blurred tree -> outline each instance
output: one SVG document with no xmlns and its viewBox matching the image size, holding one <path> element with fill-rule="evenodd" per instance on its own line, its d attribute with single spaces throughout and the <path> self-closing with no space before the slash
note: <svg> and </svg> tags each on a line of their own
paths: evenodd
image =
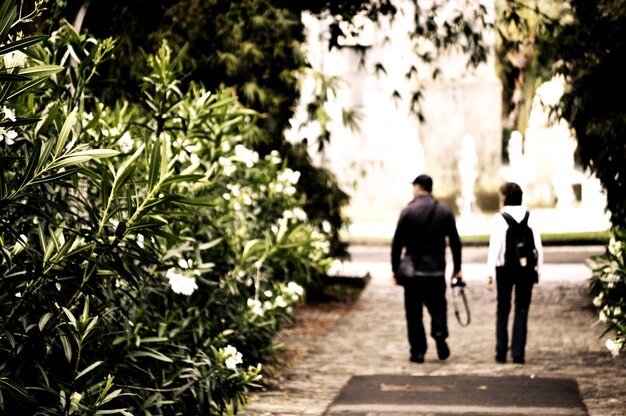
<svg viewBox="0 0 626 416">
<path fill-rule="evenodd" d="M 524 129 L 533 95 L 540 83 L 556 75 L 563 75 L 567 85 L 565 93 L 551 115 L 565 118 L 574 130 L 578 141 L 577 153 L 582 165 L 599 178 L 607 195 L 607 208 L 614 226 L 623 226 L 626 221 L 626 103 L 622 98 L 626 93 L 626 82 L 623 75 L 623 68 L 626 61 L 626 0 L 603 0 L 592 2 L 581 0 L 571 0 L 567 2 L 523 0 L 500 1 L 498 31 L 500 40 L 497 50 L 505 92 L 505 116 L 510 116 L 510 128 Z"/>
<path fill-rule="evenodd" d="M 550 58 L 540 54 L 541 44 L 549 42 L 556 26 L 568 15 L 569 8 L 567 2 L 559 2 L 552 0 L 534 0 L 524 1 L 496 0 L 496 28 L 497 38 L 496 42 L 497 72 L 503 86 L 503 115 L 504 127 L 509 130 L 520 130 L 523 134 L 527 126 L 534 96 L 540 85 L 552 77 L 552 70 L 550 64 Z"/>
<path fill-rule="evenodd" d="M 591 2 L 583 0 L 571 0 L 572 20 L 556 28 L 554 38 L 543 46 L 541 53 L 553 58 L 556 72 L 565 76 L 568 88 L 560 103 L 558 111 L 570 124 L 576 132 L 579 154 L 583 165 L 598 177 L 606 191 L 608 212 L 610 210 L 612 225 L 623 227 L 626 222 L 626 100 L 626 81 L 624 74 L 626 59 L 626 0 L 602 0 Z"/>
<path fill-rule="evenodd" d="M 309 217 L 314 221 L 330 220 L 336 237 L 344 221 L 340 209 L 349 202 L 349 196 L 339 188 L 331 172 L 313 165 L 303 151 L 306 146 L 287 144 L 283 132 L 287 129 L 300 95 L 297 81 L 308 65 L 302 47 L 305 37 L 301 14 L 306 11 L 325 18 L 329 25 L 329 47 L 339 47 L 338 41 L 343 34 L 341 22 L 350 22 L 357 14 L 375 21 L 381 16 L 392 16 L 397 12 L 393 0 L 315 0 L 304 2 L 300 0 L 115 0 L 51 0 L 45 22 L 51 27 L 64 18 L 99 38 L 114 37 L 119 41 L 115 59 L 102 69 L 97 92 L 103 99 L 139 95 L 139 74 L 143 73 L 144 55 L 153 51 L 164 36 L 176 50 L 185 48 L 189 57 L 186 68 L 187 81 L 200 80 L 210 90 L 224 84 L 233 88 L 244 105 L 260 112 L 260 136 L 256 148 L 263 155 L 274 149 L 279 150 L 291 168 L 307 171 L 308 180 L 301 183 L 303 193 L 306 197 Z M 489 26 L 485 7 L 467 0 L 467 7 L 452 11 L 443 4 L 434 3 L 422 9 L 416 0 L 406 0 L 415 6 L 414 26 L 409 35 L 417 45 L 422 39 L 431 42 L 436 50 L 456 47 L 468 54 L 469 64 L 476 65 L 486 59 L 486 49 L 482 41 L 484 29 Z M 412 95 L 412 109 L 420 117 L 418 81 Z M 333 255 L 345 254 L 345 246 L 338 238 L 333 243 Z M 302 139 L 322 142 L 330 140 L 328 131 L 323 131 L 320 137 Z M 433 62 L 435 51 L 419 55 L 424 62 Z M 407 78 L 414 79 L 417 70 L 413 66 L 407 73 Z"/>
</svg>

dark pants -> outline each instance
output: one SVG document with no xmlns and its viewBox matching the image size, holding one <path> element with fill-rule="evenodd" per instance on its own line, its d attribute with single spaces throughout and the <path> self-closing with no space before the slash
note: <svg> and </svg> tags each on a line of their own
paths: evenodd
<svg viewBox="0 0 626 416">
<path fill-rule="evenodd" d="M 412 279 L 404 284 L 404 291 L 405 309 L 408 333 L 408 338 L 411 350 L 411 355 L 414 356 L 419 353 L 424 354 L 427 349 L 427 345 L 423 321 L 423 305 L 425 305 L 431 317 L 431 336 L 434 338 L 442 338 L 444 339 L 448 337 L 447 321 L 447 308 L 445 295 L 446 287 L 445 276 L 420 276 Z"/>
<path fill-rule="evenodd" d="M 511 342 L 511 355 L 515 358 L 519 358 L 524 359 L 525 349 L 527 334 L 527 324 L 533 286 L 535 282 L 533 277 L 525 276 L 519 273 L 502 268 L 497 268 L 496 273 L 497 295 L 496 340 L 496 353 L 500 356 L 505 357 L 508 350 L 508 320 L 511 308 L 512 293 L 515 289 L 515 304 L 512 335 Z"/>
</svg>

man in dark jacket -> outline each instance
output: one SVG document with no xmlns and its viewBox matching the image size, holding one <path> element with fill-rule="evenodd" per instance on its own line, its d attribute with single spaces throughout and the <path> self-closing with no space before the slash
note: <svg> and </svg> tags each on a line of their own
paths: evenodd
<svg viewBox="0 0 626 416">
<path fill-rule="evenodd" d="M 450 353 L 446 341 L 448 334 L 447 323 L 446 284 L 445 273 L 446 263 L 445 259 L 446 237 L 452 253 L 453 263 L 453 275 L 461 280 L 461 243 L 457 230 L 453 213 L 448 205 L 432 198 L 432 179 L 427 175 L 420 175 L 413 181 L 414 199 L 401 212 L 392 243 L 391 260 L 394 279 L 404 287 L 405 310 L 410 348 L 410 358 L 412 362 L 422 363 L 427 349 L 425 332 L 422 320 L 423 306 L 425 304 L 431 316 L 431 336 L 435 339 L 439 360 L 446 360 Z M 403 250 L 405 256 L 412 257 L 416 275 L 399 281 L 398 270 Z"/>
</svg>

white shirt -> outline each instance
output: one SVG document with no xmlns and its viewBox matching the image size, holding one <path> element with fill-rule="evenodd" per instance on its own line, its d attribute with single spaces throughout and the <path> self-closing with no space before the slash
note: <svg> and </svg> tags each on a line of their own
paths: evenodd
<svg viewBox="0 0 626 416">
<path fill-rule="evenodd" d="M 492 220 L 487 262 L 487 276 L 495 276 L 495 268 L 504 264 L 504 257 L 506 242 L 506 233 L 509 225 L 501 214 L 496 214 Z M 543 251 L 540 234 L 534 225 L 532 212 L 528 221 L 528 226 L 533 232 L 534 241 L 538 256 L 536 268 L 539 276 L 543 262 Z M 501 212 L 505 212 L 509 214 L 518 222 L 522 221 L 526 213 L 526 209 L 521 206 L 513 206 L 507 205 L 502 208 Z"/>
</svg>

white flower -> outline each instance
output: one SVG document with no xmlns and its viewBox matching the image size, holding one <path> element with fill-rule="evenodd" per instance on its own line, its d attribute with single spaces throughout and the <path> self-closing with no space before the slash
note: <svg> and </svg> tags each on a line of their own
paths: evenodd
<svg viewBox="0 0 626 416">
<path fill-rule="evenodd" d="M 263 316 L 264 315 L 264 311 L 260 302 L 260 301 L 253 299 L 248 299 L 247 303 L 248 307 L 250 307 L 253 313 L 259 316 Z"/>
<path fill-rule="evenodd" d="M 175 293 L 184 295 L 189 296 L 198 288 L 195 278 L 183 275 L 183 274 L 174 272 L 176 270 L 172 268 L 167 271 L 166 276 L 172 289 Z"/>
<path fill-rule="evenodd" d="M 281 297 L 280 295 L 276 297 L 275 302 L 275 306 L 277 307 L 284 308 L 288 306 L 285 300 L 282 296 Z"/>
<path fill-rule="evenodd" d="M 613 357 L 617 357 L 620 353 L 620 350 L 623 344 L 623 340 L 615 339 L 608 339 L 605 344 L 606 348 L 610 351 Z"/>
<path fill-rule="evenodd" d="M 137 234 L 137 243 L 140 248 L 145 248 L 145 243 L 144 245 L 145 240 L 145 236 L 144 238 L 143 234 Z"/>
<path fill-rule="evenodd" d="M 605 311 L 600 311 L 599 316 L 599 320 L 602 322 L 607 322 L 607 317 L 605 313 L 603 312 Z"/>
<path fill-rule="evenodd" d="M 342 268 L 342 261 L 338 259 L 335 259 L 331 264 L 327 273 L 327 274 L 331 276 L 338 275 Z"/>
<path fill-rule="evenodd" d="M 21 67 L 26 64 L 27 57 L 22 51 L 16 51 L 10 52 L 4 55 L 4 60 L 5 68 Z"/>
<path fill-rule="evenodd" d="M 294 218 L 301 221 L 306 221 L 308 218 L 306 212 L 300 208 L 296 207 L 295 209 L 294 207 L 293 214 Z"/>
<path fill-rule="evenodd" d="M 326 233 L 330 233 L 331 229 L 331 225 L 330 224 L 328 221 L 323 221 L 322 224 L 322 230 Z"/>
<path fill-rule="evenodd" d="M 263 308 L 266 310 L 270 310 L 273 309 L 273 304 L 269 301 L 265 301 L 263 304 Z"/>
<path fill-rule="evenodd" d="M 5 117 L 6 118 L 12 121 L 16 121 L 16 117 L 14 111 L 11 109 L 5 106 L 4 105 L 3 110 Z"/>
<path fill-rule="evenodd" d="M 134 146 L 134 141 L 128 131 L 126 131 L 120 138 L 118 141 L 119 147 L 120 145 L 120 150 L 124 153 L 128 153 L 133 150 Z"/>
<path fill-rule="evenodd" d="M 278 164 L 282 163 L 282 161 L 280 157 L 279 152 L 275 150 L 272 150 L 270 154 L 266 156 L 266 160 L 268 160 L 272 163 L 277 165 Z"/>
<path fill-rule="evenodd" d="M 78 410 L 79 403 L 81 400 L 83 396 L 79 393 L 74 391 L 70 397 L 70 408 L 68 414 L 72 414 L 77 410 Z"/>
<path fill-rule="evenodd" d="M 14 144 L 14 140 L 18 135 L 15 131 L 9 130 L 8 132 L 5 128 L 0 128 L 0 142 L 5 141 L 8 146 L 9 144 L 9 146 Z"/>
<path fill-rule="evenodd" d="M 284 191 L 286 195 L 293 196 L 296 192 L 297 191 L 296 188 L 293 186 L 287 186 Z"/>
<path fill-rule="evenodd" d="M 252 150 L 251 150 L 240 144 L 240 145 L 235 146 L 235 159 L 243 163 L 248 167 L 252 167 L 259 159 L 258 153 Z"/>
<path fill-rule="evenodd" d="M 286 288 L 285 289 L 285 293 L 292 295 L 296 295 L 296 296 L 300 297 L 304 294 L 304 290 L 303 287 L 298 284 L 294 282 L 289 282 Z"/>
<path fill-rule="evenodd" d="M 603 297 L 603 293 L 601 293 L 593 299 L 593 303 L 596 307 L 600 307 L 602 304 Z"/>
<path fill-rule="evenodd" d="M 298 181 L 300 177 L 301 173 L 288 168 L 281 172 L 278 176 L 278 181 L 281 182 L 295 185 Z"/>
<path fill-rule="evenodd" d="M 615 256 L 620 256 L 622 249 L 622 242 L 617 240 L 613 237 L 610 240 L 608 248 L 610 253 L 614 255 Z"/>
<path fill-rule="evenodd" d="M 265 296 L 267 297 L 271 297 L 273 296 L 273 292 L 270 290 L 266 290 L 264 293 Z"/>
<path fill-rule="evenodd" d="M 237 365 L 242 363 L 242 353 L 238 352 L 236 348 L 230 345 L 229 345 L 222 350 L 222 354 L 226 357 L 225 362 L 226 367 L 234 370 L 237 366 Z"/>
</svg>

